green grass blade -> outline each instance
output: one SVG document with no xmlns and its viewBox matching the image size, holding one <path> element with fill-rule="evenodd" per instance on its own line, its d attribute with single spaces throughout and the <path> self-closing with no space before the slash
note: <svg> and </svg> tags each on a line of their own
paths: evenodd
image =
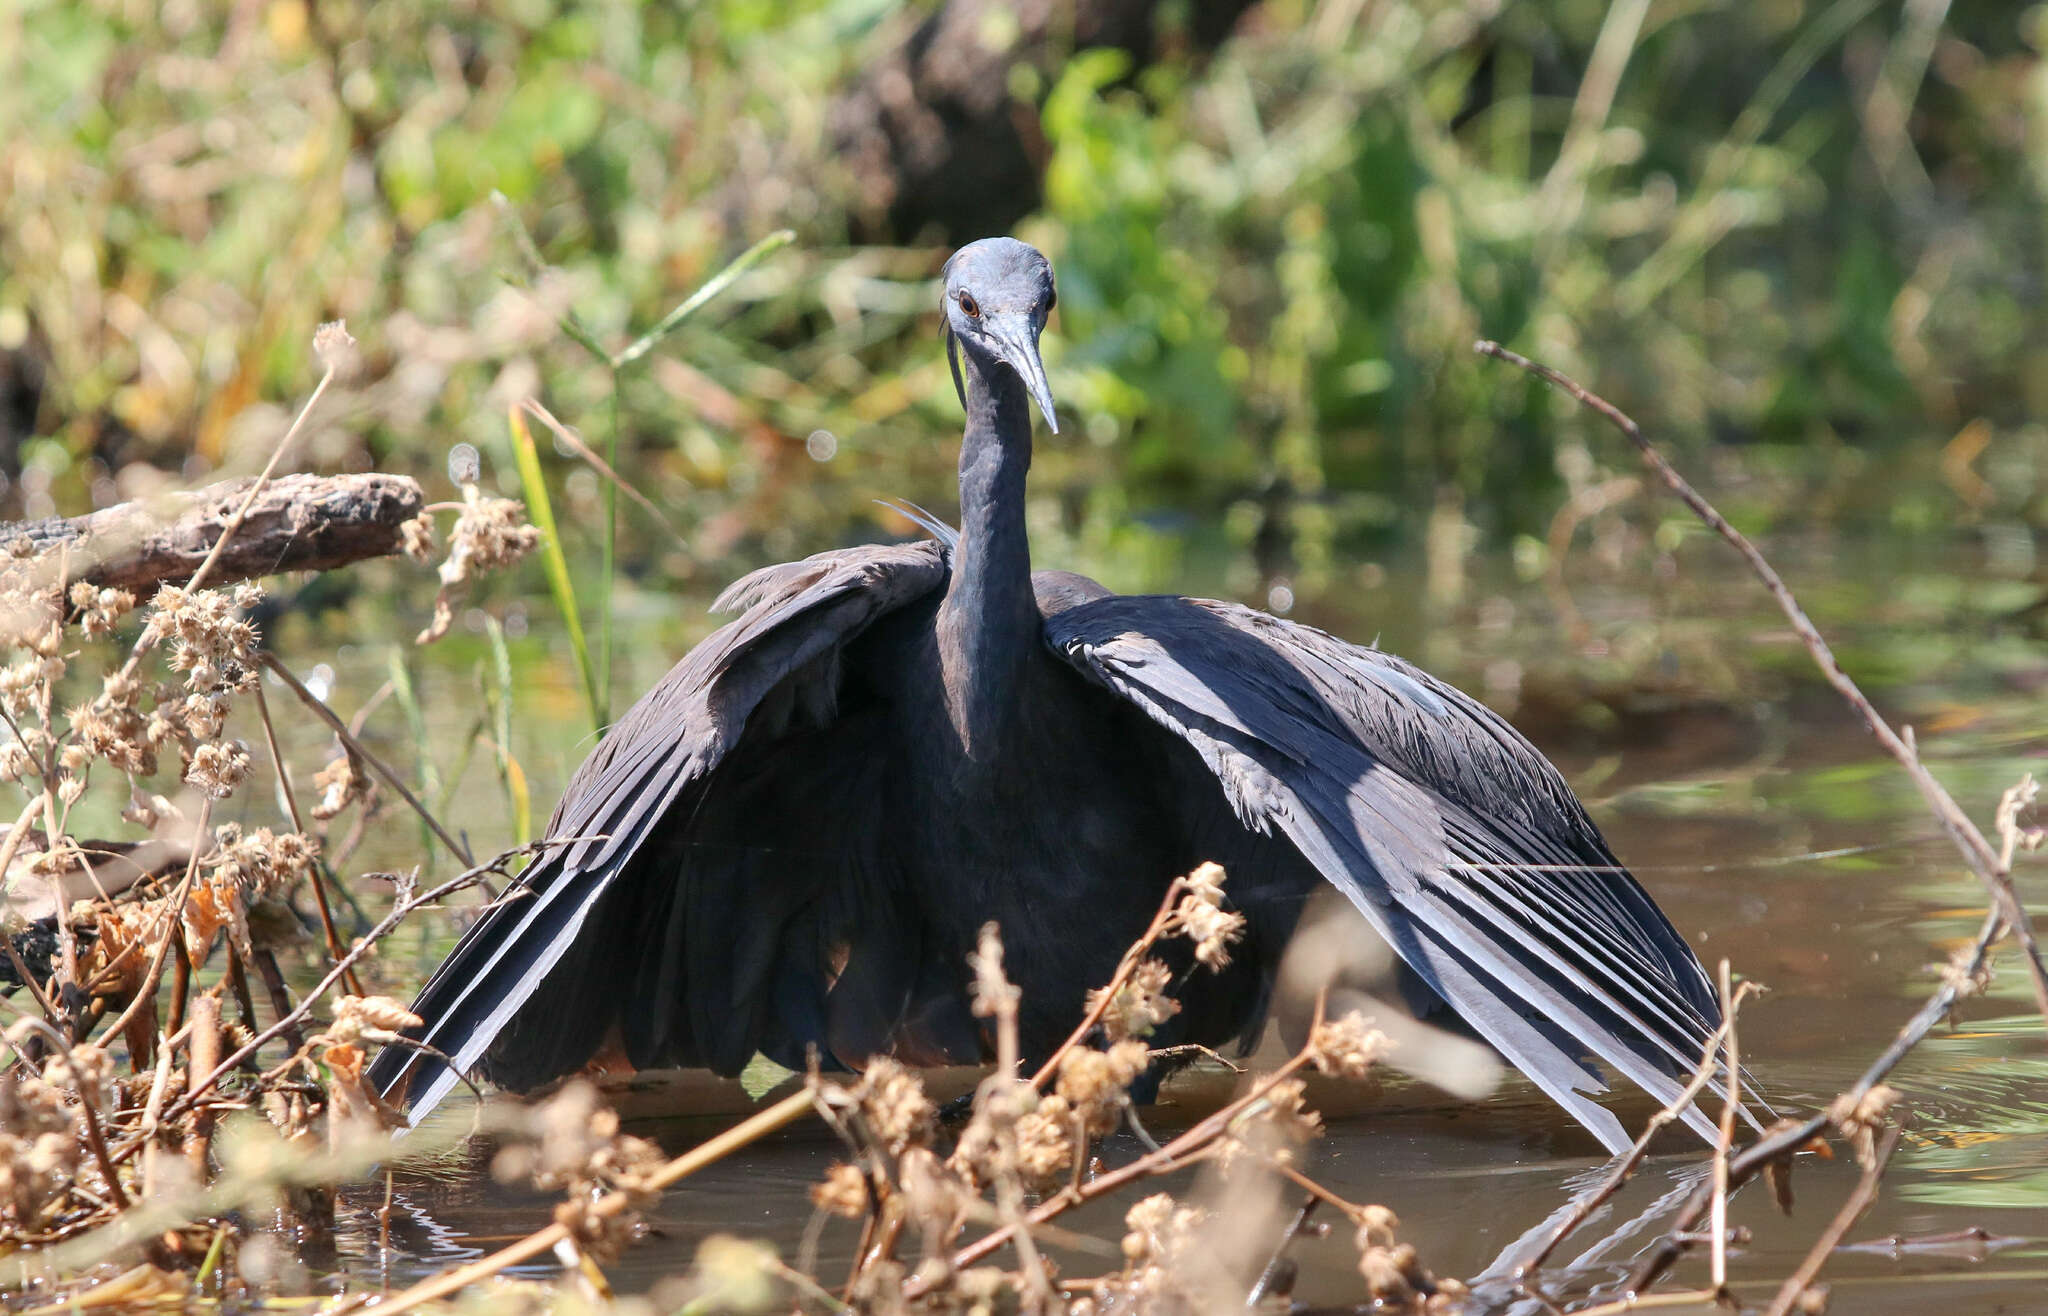
<svg viewBox="0 0 2048 1316">
<path fill-rule="evenodd" d="M 523 769 L 511 748 L 512 712 L 514 689 L 509 651 L 502 626 L 494 616 L 486 620 L 492 650 L 495 697 L 493 701 L 494 729 L 501 779 L 512 805 L 515 845 L 526 845 L 532 838 L 530 790 Z"/>
<path fill-rule="evenodd" d="M 567 633 L 595 728 L 602 730 L 600 699 L 588 645 L 582 626 L 575 588 L 565 557 L 534 440 L 518 407 L 511 408 L 509 416 L 515 459 L 529 516 L 542 534 L 541 556 L 554 601 Z"/>
<path fill-rule="evenodd" d="M 644 356 L 705 305 L 722 293 L 756 264 L 795 239 L 794 231 L 784 229 L 771 234 L 759 241 L 699 287 L 692 295 L 674 308 L 650 330 L 611 359 L 614 369 L 622 368 Z"/>
<path fill-rule="evenodd" d="M 440 792 L 441 776 L 431 754 L 431 745 L 422 709 L 402 650 L 394 645 L 390 650 L 388 665 L 394 700 L 400 707 L 412 739 L 418 762 L 419 794 L 426 799 L 435 799 Z M 421 850 L 431 858 L 435 853 L 435 839 L 425 820 L 419 822 L 421 837 Z"/>
</svg>

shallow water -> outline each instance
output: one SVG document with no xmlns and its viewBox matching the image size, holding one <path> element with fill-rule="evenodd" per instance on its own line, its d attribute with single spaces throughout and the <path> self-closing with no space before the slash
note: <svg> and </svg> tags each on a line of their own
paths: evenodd
<svg viewBox="0 0 2048 1316">
<path fill-rule="evenodd" d="M 1347 636 L 1373 638 L 1501 704 L 1569 774 L 1613 844 L 1711 965 L 1721 956 L 1772 989 L 1743 1014 L 1743 1059 L 1781 1114 L 1810 1111 L 1864 1069 L 1932 987 L 1930 967 L 1973 934 L 1985 901 L 1907 782 L 1809 668 L 1781 621 L 1719 546 L 1691 540 L 1659 570 L 1586 571 L 1571 587 L 1582 632 L 1560 623 L 1558 598 L 1494 561 L 1476 562 L 1463 600 L 1430 604 L 1417 576 L 1394 568 L 1380 585 L 1303 601 L 1299 615 Z M 1881 1198 L 1826 1269 L 1841 1311 L 2036 1310 L 2048 1271 L 2048 1048 L 2009 955 L 1987 996 L 1965 1006 L 1963 1027 L 1932 1036 L 1893 1076 L 1912 1114 Z M 1818 540 L 1773 546 L 1774 558 L 1888 713 L 1916 725 L 1926 758 L 1972 814 L 1987 821 L 2000 789 L 2044 759 L 2039 692 L 2048 681 L 2048 654 L 2010 613 L 2033 597 L 2026 564 L 1962 541 L 1939 546 Z M 1372 1103 L 1344 1100 L 1305 1168 L 1344 1197 L 1392 1205 L 1427 1262 L 1443 1275 L 1494 1273 L 1603 1165 L 1597 1146 L 1517 1078 L 1486 1101 L 1465 1107 L 1394 1079 Z M 722 1231 L 769 1239 L 794 1261 L 815 1224 L 804 1192 L 838 1151 L 821 1131 L 798 1129 L 725 1161 L 671 1192 L 652 1216 L 653 1236 L 608 1270 L 623 1291 L 684 1270 L 703 1236 Z M 390 1252 L 375 1243 L 382 1184 L 345 1194 L 335 1265 L 354 1277 L 397 1283 L 489 1249 L 547 1222 L 546 1199 L 497 1187 L 478 1158 L 397 1177 Z M 1575 1293 L 1616 1280 L 1700 1168 L 1700 1148 L 1673 1136 L 1627 1190 L 1550 1263 L 1554 1293 Z M 586 743 L 582 709 L 552 637 L 533 633 L 513 645 L 519 688 L 514 740 L 542 819 Z M 1797 1212 L 1783 1220 L 1760 1186 L 1739 1196 L 1732 1217 L 1753 1235 L 1731 1260 L 1734 1288 L 1752 1303 L 1766 1301 L 1856 1180 L 1852 1161 L 1807 1158 L 1796 1175 Z M 472 636 L 415 662 L 428 739 L 449 776 L 478 704 L 478 645 Z M 645 686 L 706 627 L 694 610 L 640 594 L 623 603 L 621 689 Z M 505 797 L 481 751 L 450 797 L 480 851 L 510 839 Z M 1347 1238 L 1298 1243 L 1301 1300 L 1343 1306 L 1360 1295 Z M 1101 1242 L 1067 1256 L 1070 1275 L 1111 1269 L 1125 1199 L 1073 1214 L 1063 1223 Z M 391 644 L 365 634 L 340 664 L 336 702 L 350 709 L 384 678 Z M 399 937 L 379 972 L 402 993 L 448 944 L 444 925 Z M 707 1101 L 722 1112 L 639 1127 L 677 1148 L 722 1125 L 744 1101 L 726 1088 Z M 854 1227 L 832 1220 L 815 1239 L 822 1276 L 844 1274 Z M 393 864 L 417 857 L 419 842 L 400 818 L 364 854 Z M 1147 1117 L 1155 1132 L 1171 1131 L 1203 1097 L 1168 1086 L 1169 1104 Z M 2023 895 L 2048 909 L 2048 877 L 2039 863 L 2021 865 Z M 1110 1165 L 1137 1154 L 1136 1140 L 1121 1134 L 1102 1153 Z M 406 756 L 400 718 L 385 712 L 389 749 Z"/>
</svg>

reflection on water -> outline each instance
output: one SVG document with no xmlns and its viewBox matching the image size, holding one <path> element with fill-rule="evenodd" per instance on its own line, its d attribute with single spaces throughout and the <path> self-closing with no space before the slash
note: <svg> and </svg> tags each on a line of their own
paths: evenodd
<svg viewBox="0 0 2048 1316">
<path fill-rule="evenodd" d="M 1932 983 L 1931 971 L 1983 918 L 1983 898 L 1904 780 L 1833 697 L 1803 675 L 1805 659 L 1745 580 L 1705 551 L 1689 556 L 1677 584 L 1579 586 L 1574 599 L 1592 638 L 1563 648 L 1535 587 L 1509 582 L 1432 621 L 1401 582 L 1341 600 L 1302 600 L 1296 614 L 1340 633 L 1383 641 L 1503 705 L 1565 767 L 1614 843 L 1709 963 L 1721 957 L 1773 989 L 1744 1013 L 1743 1056 L 1782 1114 L 1823 1103 L 1883 1048 Z M 1882 1196 L 1826 1272 L 1843 1310 L 1917 1313 L 1933 1303 L 2034 1305 L 2048 1266 L 2048 1060 L 2017 969 L 2007 968 L 1955 1032 L 1930 1039 L 1893 1078 L 1914 1114 Z M 2048 659 L 1994 625 L 1969 554 L 1897 556 L 1814 545 L 1779 556 L 1854 672 L 1868 674 L 1888 711 L 1918 726 L 1925 754 L 1966 807 L 1986 818 L 2000 790 L 2043 757 L 2036 692 L 2048 681 Z M 1310 1157 L 1315 1175 L 1346 1198 L 1392 1204 L 1434 1270 L 1510 1283 L 1513 1266 L 1602 1163 L 1596 1146 L 1519 1079 L 1479 1106 L 1451 1107 L 1421 1088 L 1390 1081 L 1381 1108 L 1336 1115 Z M 669 1194 L 651 1216 L 652 1236 L 611 1271 L 627 1291 L 683 1269 L 704 1235 L 725 1230 L 773 1240 L 789 1259 L 814 1245 L 823 1277 L 845 1273 L 854 1228 L 837 1220 L 818 1230 L 804 1192 L 838 1150 L 821 1132 L 796 1130 L 711 1168 Z M 389 1254 L 376 1245 L 382 1183 L 346 1194 L 336 1262 L 361 1276 L 400 1281 L 468 1257 L 546 1222 L 549 1200 L 492 1185 L 482 1151 L 431 1172 L 401 1172 L 395 1184 Z M 481 645 L 461 636 L 412 662 L 449 816 L 479 851 L 514 840 L 490 755 L 478 751 L 455 781 L 487 680 Z M 1557 1293 L 1579 1294 L 1616 1281 L 1699 1171 L 1698 1149 L 1675 1137 L 1547 1268 Z M 541 818 L 589 743 L 567 659 L 536 617 L 513 651 L 520 677 L 513 740 Z M 1740 1196 L 1733 1215 L 1754 1237 L 1733 1259 L 1737 1290 L 1762 1297 L 1795 1265 L 1858 1173 L 1848 1158 L 1802 1163 L 1791 1223 L 1757 1190 Z M 644 594 L 626 600 L 620 689 L 642 689 L 710 625 L 694 607 Z M 1360 1292 L 1347 1238 L 1298 1243 L 1301 1299 L 1343 1304 Z M 449 943 L 446 923 L 404 932 L 380 964 L 387 989 L 404 993 Z M 360 639 L 338 662 L 336 702 L 349 711 L 387 677 L 394 643 Z M 424 843 L 397 814 L 350 868 L 416 863 Z M 1124 1204 L 1100 1203 L 1064 1222 L 1114 1248 Z M 682 1147 L 720 1124 L 700 1117 L 641 1129 Z M 409 760 L 410 742 L 398 716 L 378 716 L 382 749 Z M 1190 1097 L 1147 1118 L 1169 1133 L 1200 1103 Z M 2023 894 L 2048 907 L 2048 880 L 2023 866 Z M 1111 1165 L 1138 1153 L 1136 1141 L 1119 1135 L 1102 1154 Z M 1101 1271 L 1115 1260 L 1070 1253 L 1069 1273 Z M 299 730 L 301 761 L 317 753 L 318 732 Z"/>
</svg>

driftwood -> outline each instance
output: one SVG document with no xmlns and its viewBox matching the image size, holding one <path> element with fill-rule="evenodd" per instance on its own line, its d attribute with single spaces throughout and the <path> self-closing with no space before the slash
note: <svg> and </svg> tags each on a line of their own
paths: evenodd
<svg viewBox="0 0 2048 1316">
<path fill-rule="evenodd" d="M 252 485 L 252 478 L 126 503 L 86 515 L 0 525 L 0 551 L 15 559 L 0 566 L 0 584 L 20 583 L 25 572 L 38 584 L 58 577 L 146 593 L 159 584 L 187 582 L 207 557 Z M 263 488 L 207 578 L 211 586 L 282 572 L 328 569 L 401 551 L 401 525 L 419 514 L 425 502 L 421 487 L 412 478 L 383 472 L 329 476 L 298 474 L 274 478 Z"/>
</svg>

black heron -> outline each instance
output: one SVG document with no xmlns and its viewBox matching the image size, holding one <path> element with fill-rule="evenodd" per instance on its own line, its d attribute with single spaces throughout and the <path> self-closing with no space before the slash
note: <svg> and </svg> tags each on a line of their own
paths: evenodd
<svg viewBox="0 0 2048 1316">
<path fill-rule="evenodd" d="M 947 350 L 967 416 L 959 473 L 962 527 L 932 541 L 842 549 L 752 573 L 715 605 L 740 615 L 697 646 L 614 726 L 575 775 L 549 826 L 551 836 L 591 838 L 547 850 L 520 879 L 527 896 L 499 904 L 469 931 L 418 997 L 419 1039 L 504 1087 L 523 1091 L 584 1066 L 608 1043 L 641 1068 L 685 1065 L 734 1075 L 758 1052 L 797 1068 L 810 1050 L 853 1068 L 882 1053 L 921 1063 L 982 1061 L 989 1044 L 967 1005 L 967 956 L 983 923 L 998 923 L 1022 994 L 1021 1042 L 1027 1056 L 1048 1054 L 1153 912 L 1168 881 L 1208 859 L 1222 863 L 1248 931 L 1224 972 L 1189 975 L 1157 1043 L 1243 1039 L 1260 1026 L 1277 962 L 1307 898 L 1327 884 L 1346 896 L 1428 992 L 1614 1150 L 1628 1144 L 1618 1119 L 1596 1102 L 1603 1064 L 1666 1101 L 1719 1023 L 1718 1001 L 1694 953 L 1615 857 L 1555 767 L 1493 711 L 1396 657 L 1237 605 L 1171 596 L 1122 597 L 1077 574 L 1031 571 L 1023 508 L 1034 404 L 1057 431 L 1037 340 L 1056 299 L 1050 263 L 1028 244 L 997 237 L 958 250 L 944 270 Z M 420 1117 L 455 1080 L 443 1060 L 393 1046 L 379 1057 L 372 1077 Z"/>
</svg>

